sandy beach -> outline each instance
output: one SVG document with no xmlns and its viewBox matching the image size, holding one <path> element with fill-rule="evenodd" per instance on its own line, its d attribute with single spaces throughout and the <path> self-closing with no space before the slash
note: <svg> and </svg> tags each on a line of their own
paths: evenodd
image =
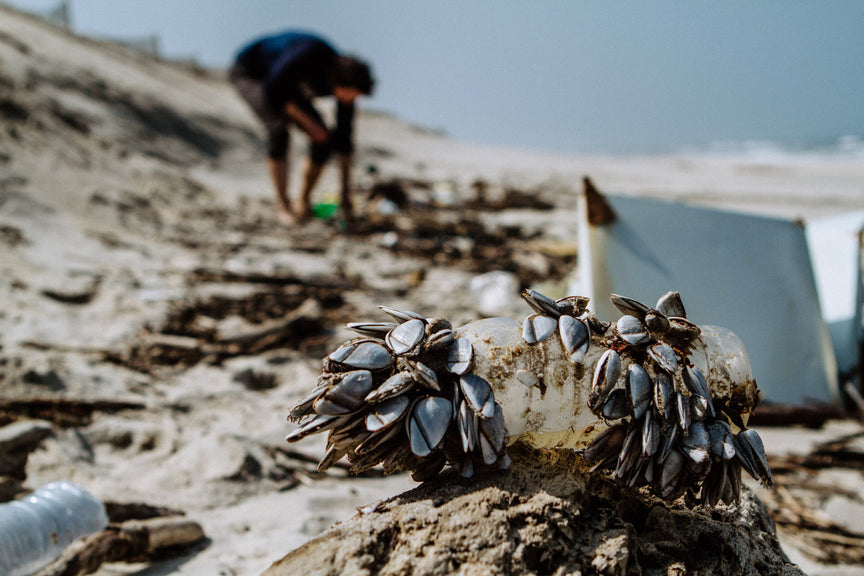
<svg viewBox="0 0 864 576">
<path fill-rule="evenodd" d="M 444 317 L 461 324 L 490 315 L 471 288 L 472 279 L 495 270 L 508 270 L 521 286 L 565 287 L 577 267 L 577 197 L 586 175 L 604 192 L 651 197 L 803 220 L 864 209 L 864 157 L 769 151 L 699 152 L 652 156 L 568 156 L 482 146 L 456 141 L 382 112 L 362 111 L 357 127 L 356 198 L 363 221 L 347 232 L 337 218 L 288 227 L 279 224 L 261 155 L 263 144 L 257 122 L 222 74 L 156 61 L 103 42 L 77 37 L 0 5 L 0 399 L 0 425 L 31 418 L 49 421 L 53 431 L 28 458 L 26 489 L 57 479 L 76 481 L 107 502 L 140 503 L 177 509 L 202 525 L 209 542 L 186 555 L 151 564 L 109 564 L 97 575 L 256 575 L 291 550 L 362 507 L 415 486 L 408 475 L 348 477 L 344 467 L 317 474 L 314 463 L 323 453 L 323 437 L 286 445 L 288 409 L 314 386 L 322 357 L 352 335 L 343 325 L 354 320 L 384 320 L 379 303 Z M 815 442 L 861 428 L 851 421 L 839 421 L 820 431 L 763 432 L 769 454 L 806 453 Z M 788 555 L 809 574 L 864 574 L 860 567 L 826 566 L 780 537 Z M 396 182 L 409 200 L 399 210 L 369 193 L 376 185 Z M 315 196 L 323 204 L 338 195 L 337 170 L 328 170 Z M 496 313 L 524 315 L 516 292 Z M 864 509 L 859 470 L 844 477 L 858 493 L 854 505 Z M 306 147 L 298 136 L 293 152 L 298 166 Z"/>
</svg>

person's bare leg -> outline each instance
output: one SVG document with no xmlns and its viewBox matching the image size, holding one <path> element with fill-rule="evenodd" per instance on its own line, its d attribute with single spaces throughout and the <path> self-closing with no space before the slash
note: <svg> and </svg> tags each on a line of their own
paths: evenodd
<svg viewBox="0 0 864 576">
<path fill-rule="evenodd" d="M 351 188 L 351 176 L 352 156 L 345 154 L 341 154 L 338 156 L 340 168 L 340 172 L 341 210 L 346 223 L 351 224 L 354 219 L 354 213 L 352 201 L 350 194 Z"/>
<path fill-rule="evenodd" d="M 297 215 L 300 220 L 308 219 L 312 216 L 311 201 L 311 195 L 314 188 L 318 181 L 323 170 L 324 164 L 318 164 L 309 159 L 307 162 L 304 174 L 303 183 Z"/>
<path fill-rule="evenodd" d="M 268 170 L 276 192 L 278 215 L 279 220 L 284 224 L 291 224 L 295 222 L 295 218 L 292 212 L 288 192 L 288 162 L 284 159 L 279 159 L 267 158 Z"/>
</svg>

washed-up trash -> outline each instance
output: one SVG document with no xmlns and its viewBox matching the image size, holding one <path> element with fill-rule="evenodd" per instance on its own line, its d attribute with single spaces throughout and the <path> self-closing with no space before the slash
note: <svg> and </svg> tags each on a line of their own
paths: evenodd
<svg viewBox="0 0 864 576">
<path fill-rule="evenodd" d="M 503 271 L 494 271 L 476 276 L 471 280 L 470 289 L 478 311 L 482 314 L 488 316 L 496 316 L 500 315 L 507 316 L 520 311 L 521 303 L 519 295 L 519 281 L 515 274 Z"/>
<path fill-rule="evenodd" d="M 69 544 L 81 537 L 103 530 L 109 523 L 103 503 L 82 487 L 66 481 L 48 483 L 23 499 L 0 505 L 0 574 L 7 576 L 27 576 L 57 558 Z"/>
<path fill-rule="evenodd" d="M 387 199 L 382 199 L 377 203 L 376 208 L 377 212 L 382 215 L 392 215 L 396 214 L 399 210 L 399 206 L 395 203 Z"/>
<path fill-rule="evenodd" d="M 811 220 L 806 223 L 806 236 L 813 266 L 822 314 L 830 332 L 840 377 L 845 380 L 856 380 L 862 337 L 862 231 L 864 227 L 864 210 Z"/>
<path fill-rule="evenodd" d="M 385 248 L 391 248 L 395 247 L 398 243 L 400 238 L 398 233 L 392 230 L 387 232 L 382 235 L 380 241 L 380 245 Z"/>
<path fill-rule="evenodd" d="M 443 317 L 428 318 L 415 312 L 379 306 L 395 322 L 363 321 L 345 326 L 362 336 L 347 341 L 324 358 L 323 370 L 310 394 L 291 407 L 288 419 L 298 425 L 286 438 L 291 443 L 321 432 L 328 432 L 327 451 L 318 464 L 321 472 L 345 457 L 356 474 L 382 464 L 385 474 L 407 469 L 418 482 L 432 478 L 448 464 L 467 479 L 479 471 L 506 469 L 511 464 L 505 450 L 509 442 L 527 443 L 538 448 L 584 448 L 583 457 L 597 470 L 610 470 L 619 486 L 644 486 L 671 503 L 687 492 L 707 506 L 740 501 L 742 470 L 769 487 L 773 480 L 759 434 L 745 424 L 759 397 L 743 344 L 734 333 L 716 326 L 699 326 L 688 319 L 681 295 L 670 290 L 652 306 L 618 294 L 610 298 L 622 314 L 615 326 L 597 319 L 588 309 L 589 300 L 576 294 L 556 300 L 529 288 L 520 294 L 532 312 L 521 323 L 509 318 L 491 318 L 456 327 Z"/>
<path fill-rule="evenodd" d="M 314 205 L 312 210 L 315 218 L 325 220 L 334 216 L 339 209 L 339 205 L 338 201 L 324 201 Z"/>
<path fill-rule="evenodd" d="M 646 300 L 673 287 L 688 296 L 688 318 L 700 324 L 721 322 L 740 336 L 749 351 L 754 374 L 769 403 L 798 405 L 813 402 L 838 402 L 839 394 L 837 362 L 826 323 L 823 319 L 804 227 L 798 221 L 745 214 L 654 199 L 611 195 L 600 196 L 595 190 L 583 196 L 579 237 L 580 254 L 578 288 L 569 291 L 591 297 L 599 319 L 614 318 L 615 309 L 602 295 L 612 292 Z"/>
<path fill-rule="evenodd" d="M 386 202 L 386 204 L 393 206 L 394 211 L 396 211 L 408 208 L 410 201 L 405 185 L 401 182 L 397 180 L 388 180 L 390 181 L 376 183 L 371 187 L 368 197 L 370 201 Z"/>
<path fill-rule="evenodd" d="M 797 550 L 818 562 L 835 565 L 861 566 L 864 562 L 864 506 L 853 483 L 848 485 L 838 482 L 838 478 L 857 478 L 864 469 L 864 432 L 858 430 L 851 432 L 855 424 L 850 427 L 838 426 L 828 439 L 814 445 L 807 451 L 796 450 L 788 453 L 769 455 L 770 466 L 777 471 L 776 479 L 778 490 L 759 490 L 759 497 L 770 512 L 773 521 L 796 545 Z"/>
<path fill-rule="evenodd" d="M 440 181 L 433 184 L 432 191 L 432 196 L 436 205 L 440 207 L 450 207 L 456 204 L 458 199 L 455 185 L 453 182 L 445 181 Z"/>
<path fill-rule="evenodd" d="M 26 419 L 4 426 L 0 426 L 0 477 L 5 477 L 9 480 L 15 480 L 16 484 L 26 479 L 26 468 L 29 454 L 41 444 L 42 440 L 51 434 L 53 430 L 51 423 L 42 420 L 32 419 Z M 4 405 L 0 402 L 0 412 Z"/>
</svg>

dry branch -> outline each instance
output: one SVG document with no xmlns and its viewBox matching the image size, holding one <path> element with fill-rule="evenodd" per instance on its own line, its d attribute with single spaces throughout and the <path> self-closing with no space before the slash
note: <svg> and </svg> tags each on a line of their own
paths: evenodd
<svg viewBox="0 0 864 576">
<path fill-rule="evenodd" d="M 65 550 L 59 558 L 33 576 L 80 576 L 95 572 L 105 562 L 130 562 L 146 560 L 167 549 L 189 546 L 205 540 L 205 535 L 200 525 L 183 517 L 167 517 L 140 521 L 129 521 L 122 524 L 111 524 L 108 529 L 78 541 Z"/>
<path fill-rule="evenodd" d="M 7 399 L 0 400 L 0 414 L 4 413 L 49 421 L 61 427 L 76 427 L 89 425 L 92 420 L 93 414 L 97 412 L 114 413 L 126 410 L 142 410 L 146 408 L 145 404 L 138 402 L 111 400 L 95 400 L 91 401 L 57 398 L 37 398 Z"/>
<path fill-rule="evenodd" d="M 778 527 L 795 542 L 795 546 L 808 556 L 822 563 L 855 565 L 864 562 L 864 534 L 858 533 L 836 522 L 811 504 L 821 502 L 826 495 L 843 496 L 853 501 L 859 498 L 856 491 L 847 491 L 819 483 L 816 472 L 825 469 L 864 469 L 864 453 L 854 443 L 862 438 L 864 433 L 859 432 L 845 435 L 817 445 L 806 455 L 792 454 L 770 457 L 769 461 L 774 473 L 776 489 L 772 491 L 764 491 L 760 494 Z"/>
</svg>

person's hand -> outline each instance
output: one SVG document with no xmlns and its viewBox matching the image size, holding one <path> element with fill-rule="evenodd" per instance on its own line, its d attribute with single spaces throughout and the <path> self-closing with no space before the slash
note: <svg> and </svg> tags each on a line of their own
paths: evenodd
<svg viewBox="0 0 864 576">
<path fill-rule="evenodd" d="M 329 138 L 329 134 L 328 130 L 324 127 L 316 123 L 312 122 L 307 130 L 308 133 L 311 140 L 316 143 L 322 143 L 326 142 Z"/>
</svg>

